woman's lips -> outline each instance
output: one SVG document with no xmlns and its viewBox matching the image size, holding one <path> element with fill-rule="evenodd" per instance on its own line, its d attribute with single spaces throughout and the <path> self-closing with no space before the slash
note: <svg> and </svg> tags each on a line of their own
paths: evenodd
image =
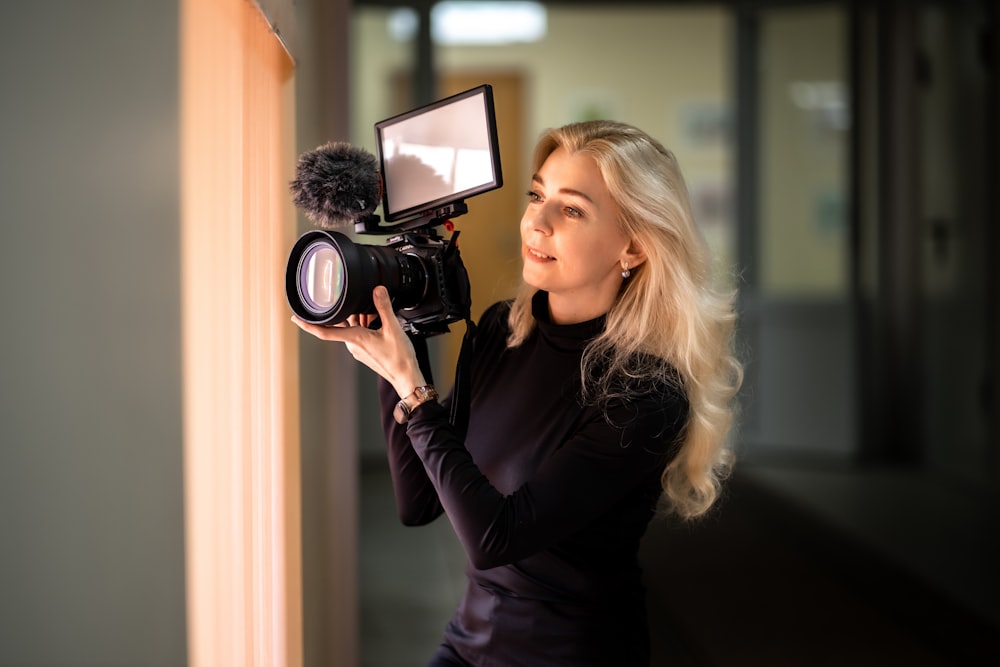
<svg viewBox="0 0 1000 667">
<path fill-rule="evenodd" d="M 526 247 L 526 258 L 534 261 L 541 262 L 545 262 L 554 261 L 554 258 L 542 252 L 530 247 Z"/>
</svg>

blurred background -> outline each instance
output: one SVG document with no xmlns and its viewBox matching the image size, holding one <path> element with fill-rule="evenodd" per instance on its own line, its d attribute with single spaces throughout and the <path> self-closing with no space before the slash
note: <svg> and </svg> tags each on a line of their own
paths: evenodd
<svg viewBox="0 0 1000 667">
<path fill-rule="evenodd" d="M 512 292 L 520 276 L 518 230 L 531 147 L 544 127 L 608 116 L 640 126 L 675 151 L 687 178 L 695 212 L 716 257 L 716 280 L 739 291 L 740 349 L 747 372 L 735 442 L 740 461 L 715 512 L 693 525 L 656 520 L 644 543 L 655 665 L 979 665 L 1000 658 L 1000 268 L 1000 211 L 1000 11 L 992 0 L 858 0 L 834 2 L 449 2 L 374 0 L 202 0 L 200 7 L 239 5 L 262 17 L 263 30 L 287 52 L 288 138 L 279 143 L 281 196 L 298 153 L 334 139 L 374 149 L 374 122 L 483 82 L 494 86 L 506 187 L 469 201 L 470 214 L 456 220 L 472 282 L 474 315 Z M 259 342 L 227 302 L 255 298 L 252 279 L 235 270 L 228 283 L 192 282 L 188 260 L 186 76 L 212 64 L 187 53 L 189 0 L 39 0 L 4 5 L 7 30 L 0 46 L 0 305 L 0 665 L 192 665 L 191 525 L 201 511 L 190 491 L 192 361 L 185 327 L 197 316 L 224 354 L 229 335 L 251 352 Z M 272 355 L 292 371 L 287 413 L 297 425 L 261 446 L 289 454 L 297 524 L 294 577 L 300 586 L 300 619 L 291 625 L 301 654 L 284 662 L 249 656 L 242 664 L 417 666 L 432 652 L 461 592 L 463 557 L 444 520 L 424 529 L 403 529 L 395 521 L 370 373 L 359 371 L 341 350 L 304 338 Z M 440 384 L 447 385 L 460 335 L 433 340 Z M 259 376 L 222 373 L 216 411 Z M 279 240 L 266 263 L 280 275 L 287 250 Z M 305 231 L 308 222 L 284 212 L 286 232 Z M 218 436 L 238 450 L 245 435 L 239 427 Z M 196 297 L 217 304 L 217 313 L 189 309 Z M 288 326 L 284 304 L 274 302 L 274 326 Z M 231 70 L 246 88 L 253 63 Z"/>
</svg>

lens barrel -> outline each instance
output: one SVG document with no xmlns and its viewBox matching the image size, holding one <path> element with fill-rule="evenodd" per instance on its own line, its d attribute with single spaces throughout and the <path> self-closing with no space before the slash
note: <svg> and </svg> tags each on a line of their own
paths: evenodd
<svg viewBox="0 0 1000 667">
<path fill-rule="evenodd" d="M 286 296 L 292 310 L 300 319 L 312 323 L 330 325 L 342 322 L 351 314 L 376 313 L 371 294 L 377 285 L 385 285 L 392 299 L 394 310 L 413 307 L 421 302 L 427 290 L 427 273 L 420 257 L 397 251 L 391 247 L 359 245 L 342 233 L 315 229 L 302 235 L 292 248 L 286 269 Z"/>
</svg>

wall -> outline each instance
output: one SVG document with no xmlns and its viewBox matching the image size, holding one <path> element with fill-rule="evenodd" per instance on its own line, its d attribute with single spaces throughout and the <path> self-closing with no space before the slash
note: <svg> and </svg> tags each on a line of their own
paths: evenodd
<svg viewBox="0 0 1000 667">
<path fill-rule="evenodd" d="M 0 592 L 0 665 L 182 665 L 185 661 L 180 346 L 178 86 L 178 4 L 153 0 L 38 1 L 4 4 L 5 37 L 0 43 L 0 199 L 0 299 L 4 320 L 0 333 Z"/>
<path fill-rule="evenodd" d="M 728 15 L 721 6 L 693 9 L 670 7 L 620 7 L 611 8 L 551 7 L 548 12 L 548 34 L 537 43 L 494 46 L 463 46 L 437 47 L 437 66 L 444 70 L 485 69 L 522 71 L 530 82 L 526 150 L 544 128 L 576 119 L 584 108 L 597 106 L 619 119 L 639 125 L 682 154 L 687 154 L 691 175 L 725 166 L 721 145 L 709 155 L 697 155 L 683 137 L 683 114 L 695 104 L 726 104 L 728 96 Z M 390 110 L 389 75 L 411 66 L 411 45 L 392 40 L 385 23 L 392 11 L 364 6 L 354 12 L 354 39 L 352 94 L 353 119 L 352 133 L 356 141 L 373 145 L 372 125 Z M 693 64 L 691 53 L 698 54 Z"/>
</svg>

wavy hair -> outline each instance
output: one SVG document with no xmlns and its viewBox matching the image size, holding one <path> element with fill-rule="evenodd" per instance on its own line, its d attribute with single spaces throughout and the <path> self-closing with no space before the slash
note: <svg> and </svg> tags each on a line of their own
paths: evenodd
<svg viewBox="0 0 1000 667">
<path fill-rule="evenodd" d="M 596 161 L 610 194 L 620 210 L 620 227 L 644 251 L 647 261 L 632 269 L 607 317 L 604 332 L 586 347 L 581 363 L 584 398 L 598 403 L 624 395 L 628 387 L 648 387 L 650 382 L 680 384 L 689 401 L 689 413 L 676 454 L 661 478 L 667 511 L 688 519 L 704 514 L 716 500 L 733 459 L 729 436 L 734 420 L 734 398 L 742 381 L 742 366 L 732 350 L 735 324 L 734 294 L 720 292 L 713 287 L 710 255 L 690 210 L 686 186 L 675 156 L 649 135 L 630 125 L 607 121 L 587 121 L 545 131 L 536 145 L 532 167 L 535 174 L 550 154 L 560 147 L 568 152 L 588 154 Z M 530 300 L 537 290 L 524 284 L 515 299 L 509 316 L 511 348 L 520 345 L 535 327 Z"/>
</svg>

